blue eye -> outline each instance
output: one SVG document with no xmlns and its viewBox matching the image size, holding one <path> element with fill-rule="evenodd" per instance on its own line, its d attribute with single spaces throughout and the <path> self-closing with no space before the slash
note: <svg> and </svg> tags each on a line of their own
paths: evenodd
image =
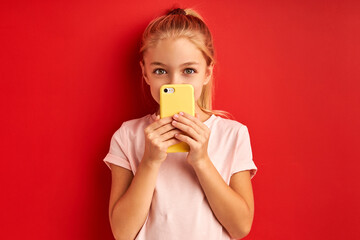
<svg viewBox="0 0 360 240">
<path fill-rule="evenodd" d="M 166 73 L 167 72 L 163 69 L 157 68 L 159 69 L 156 69 L 152 72 L 159 75 L 162 75 Z"/>
<path fill-rule="evenodd" d="M 185 73 L 188 74 L 192 74 L 196 72 L 195 70 L 191 68 L 187 68 L 186 70 L 185 68 Z"/>
</svg>

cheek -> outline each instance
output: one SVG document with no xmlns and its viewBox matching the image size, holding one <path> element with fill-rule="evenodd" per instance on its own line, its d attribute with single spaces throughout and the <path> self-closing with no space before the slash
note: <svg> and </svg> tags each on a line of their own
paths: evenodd
<svg viewBox="0 0 360 240">
<path fill-rule="evenodd" d="M 151 87 L 151 93 L 154 99 L 158 104 L 160 100 L 160 91 L 159 93 L 161 85 L 159 84 L 152 84 Z"/>
<path fill-rule="evenodd" d="M 195 101 L 197 101 L 200 97 L 202 92 L 203 86 L 200 82 L 199 84 L 195 85 L 193 85 L 194 89 L 194 93 Z"/>
<path fill-rule="evenodd" d="M 199 91 L 195 92 L 194 96 L 195 95 L 194 97 L 196 102 L 200 97 L 201 95 L 201 88 Z"/>
</svg>

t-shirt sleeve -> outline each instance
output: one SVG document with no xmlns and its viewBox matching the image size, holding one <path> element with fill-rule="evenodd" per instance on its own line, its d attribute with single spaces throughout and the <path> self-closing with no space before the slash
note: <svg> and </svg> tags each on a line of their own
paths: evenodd
<svg viewBox="0 0 360 240">
<path fill-rule="evenodd" d="M 239 129 L 237 134 L 235 147 L 234 154 L 234 160 L 231 172 L 231 176 L 232 175 L 237 172 L 246 170 L 250 170 L 250 173 L 251 179 L 254 177 L 257 171 L 257 167 L 253 161 L 252 149 L 251 148 L 250 138 L 247 126 L 246 125 L 242 125 Z"/>
<path fill-rule="evenodd" d="M 111 169 L 109 162 L 110 163 L 131 170 L 131 166 L 128 159 L 127 154 L 128 151 L 127 148 L 128 147 L 127 140 L 126 130 L 123 123 L 121 126 L 113 135 L 110 142 L 110 147 L 109 151 L 103 161 L 104 161 L 107 166 Z"/>
</svg>

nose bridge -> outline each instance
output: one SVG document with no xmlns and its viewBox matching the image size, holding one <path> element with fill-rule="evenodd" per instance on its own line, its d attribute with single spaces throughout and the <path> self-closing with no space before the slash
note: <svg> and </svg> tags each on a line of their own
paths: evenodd
<svg viewBox="0 0 360 240">
<path fill-rule="evenodd" d="M 169 75 L 170 79 L 169 79 L 171 84 L 180 84 L 181 82 L 181 76 L 179 74 L 172 72 L 174 73 L 172 73 Z"/>
</svg>

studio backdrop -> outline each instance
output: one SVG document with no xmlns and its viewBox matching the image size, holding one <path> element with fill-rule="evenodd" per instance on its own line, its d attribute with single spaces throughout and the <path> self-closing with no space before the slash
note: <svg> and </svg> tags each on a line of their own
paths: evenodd
<svg viewBox="0 0 360 240">
<path fill-rule="evenodd" d="M 108 207 L 112 173 L 103 161 L 109 149 L 111 136 L 125 121 L 154 112 L 148 89 L 143 93 L 141 89 L 141 73 L 138 54 L 142 32 L 152 19 L 166 13 L 171 7 L 194 8 L 203 16 L 213 35 L 217 61 L 214 71 L 215 91 L 213 108 L 227 111 L 233 114 L 236 120 L 248 126 L 254 161 L 259 170 L 252 180 L 255 203 L 255 216 L 251 231 L 246 240 L 360 239 L 360 226 L 359 129 L 360 1 L 311 1 L 307 0 L 243 1 L 218 0 L 196 1 L 137 0 L 129 1 L 110 0 L 94 1 L 67 0 L 57 1 L 17 1 L 3 0 L 0 4 L 0 109 L 1 150 L 0 173 L 1 194 L 0 203 L 0 239 L 73 240 L 85 240 L 113 239 L 108 218 Z"/>
</svg>

